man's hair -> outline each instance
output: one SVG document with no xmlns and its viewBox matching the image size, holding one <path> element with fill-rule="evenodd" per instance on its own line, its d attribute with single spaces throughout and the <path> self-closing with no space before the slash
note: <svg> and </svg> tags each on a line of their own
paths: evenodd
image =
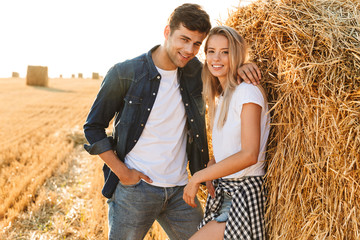
<svg viewBox="0 0 360 240">
<path fill-rule="evenodd" d="M 196 4 L 191 4 L 187 3 L 178 7 L 173 11 L 168 20 L 168 24 L 170 27 L 171 33 L 180 28 L 180 24 L 183 24 L 183 26 L 192 31 L 197 31 L 201 33 L 205 33 L 208 34 L 211 28 L 211 25 L 209 15 L 204 11 L 200 5 Z"/>
</svg>

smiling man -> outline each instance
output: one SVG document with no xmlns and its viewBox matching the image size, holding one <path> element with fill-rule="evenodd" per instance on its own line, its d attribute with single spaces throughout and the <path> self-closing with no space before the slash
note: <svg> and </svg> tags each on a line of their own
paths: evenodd
<svg viewBox="0 0 360 240">
<path fill-rule="evenodd" d="M 85 135 L 90 145 L 84 146 L 90 154 L 97 154 L 105 162 L 104 169 L 105 184 L 102 193 L 108 198 L 109 210 L 109 239 L 143 239 L 153 222 L 157 220 L 171 239 L 187 239 L 194 234 L 204 214 L 196 198 L 198 208 L 191 208 L 182 198 L 184 186 L 188 183 L 187 162 L 192 173 L 205 168 L 208 161 L 208 150 L 205 123 L 205 106 L 202 96 L 202 88 L 201 75 L 202 65 L 196 57 L 202 43 L 210 30 L 211 26 L 208 14 L 197 4 L 184 4 L 174 10 L 164 31 L 164 44 L 153 48 L 148 52 L 136 58 L 114 65 L 106 75 L 84 126 Z M 114 116 L 113 136 L 107 137 L 105 130 Z M 250 71 L 247 66 L 239 72 Z"/>
</svg>

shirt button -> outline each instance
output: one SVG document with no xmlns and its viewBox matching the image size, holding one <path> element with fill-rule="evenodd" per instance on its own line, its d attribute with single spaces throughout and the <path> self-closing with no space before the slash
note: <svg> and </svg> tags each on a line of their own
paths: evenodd
<svg viewBox="0 0 360 240">
<path fill-rule="evenodd" d="M 129 101 L 129 104 L 132 104 L 132 101 Z"/>
<path fill-rule="evenodd" d="M 186 103 L 185 106 L 188 106 L 188 103 Z"/>
<path fill-rule="evenodd" d="M 204 152 L 203 148 L 202 150 L 201 148 L 201 152 Z"/>
<path fill-rule="evenodd" d="M 157 79 L 160 79 L 162 77 L 158 76 L 157 75 Z"/>
<path fill-rule="evenodd" d="M 141 127 L 145 126 L 143 125 L 145 124 L 141 124 Z"/>
<path fill-rule="evenodd" d="M 156 94 L 154 91 L 153 95 L 155 96 Z"/>
<path fill-rule="evenodd" d="M 196 137 L 198 138 L 199 136 L 197 133 Z"/>
<path fill-rule="evenodd" d="M 147 110 L 150 111 L 152 109 L 148 108 Z"/>
<path fill-rule="evenodd" d="M 183 91 L 183 88 L 180 88 L 181 91 Z"/>
<path fill-rule="evenodd" d="M 135 144 L 137 141 L 138 140 L 134 140 Z"/>
<path fill-rule="evenodd" d="M 195 120 L 191 119 L 190 121 L 193 122 Z"/>
</svg>

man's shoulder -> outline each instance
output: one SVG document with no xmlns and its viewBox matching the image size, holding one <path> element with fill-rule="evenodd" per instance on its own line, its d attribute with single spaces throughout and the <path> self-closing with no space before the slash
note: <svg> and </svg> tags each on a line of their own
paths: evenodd
<svg viewBox="0 0 360 240">
<path fill-rule="evenodd" d="M 130 67 L 131 66 L 139 66 L 139 64 L 145 63 L 146 59 L 146 54 L 144 53 L 134 58 L 125 60 L 121 62 L 116 63 L 114 66 L 115 68 L 120 69 L 124 68 L 126 69 Z"/>
<path fill-rule="evenodd" d="M 124 61 L 116 63 L 110 68 L 109 73 L 113 72 L 114 73 L 120 78 L 125 78 L 132 77 L 138 72 L 143 71 L 144 67 L 145 65 L 146 67 L 146 59 L 145 54 L 143 54 L 139 56 L 132 59 L 128 59 Z"/>
</svg>

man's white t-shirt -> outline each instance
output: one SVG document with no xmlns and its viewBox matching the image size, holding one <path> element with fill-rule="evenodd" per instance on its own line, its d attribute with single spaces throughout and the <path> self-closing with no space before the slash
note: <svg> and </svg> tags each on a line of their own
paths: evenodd
<svg viewBox="0 0 360 240">
<path fill-rule="evenodd" d="M 240 178 L 244 176 L 261 176 L 265 174 L 264 167 L 265 153 L 266 149 L 270 126 L 269 127 L 270 120 L 267 103 L 264 99 L 263 95 L 260 89 L 254 85 L 243 82 L 237 86 L 233 93 L 228 112 L 227 119 L 223 127 L 220 130 L 217 126 L 220 110 L 223 99 L 219 96 L 217 107 L 215 114 L 212 136 L 213 151 L 214 153 L 215 161 L 218 162 L 240 151 L 241 149 L 241 115 L 243 104 L 250 103 L 254 103 L 262 107 L 261 118 L 261 128 L 260 149 L 257 163 L 243 170 L 225 177 L 223 178 Z"/>
<path fill-rule="evenodd" d="M 137 170 L 150 177 L 153 181 L 152 185 L 163 187 L 169 187 L 186 185 L 188 181 L 188 175 L 186 169 L 187 164 L 186 147 L 186 129 L 185 131 L 186 115 L 179 88 L 179 84 L 177 76 L 177 70 L 171 71 L 167 71 L 157 68 L 161 76 L 160 84 L 156 99 L 142 134 L 133 149 L 125 156 L 125 163 L 128 168 Z"/>
</svg>

